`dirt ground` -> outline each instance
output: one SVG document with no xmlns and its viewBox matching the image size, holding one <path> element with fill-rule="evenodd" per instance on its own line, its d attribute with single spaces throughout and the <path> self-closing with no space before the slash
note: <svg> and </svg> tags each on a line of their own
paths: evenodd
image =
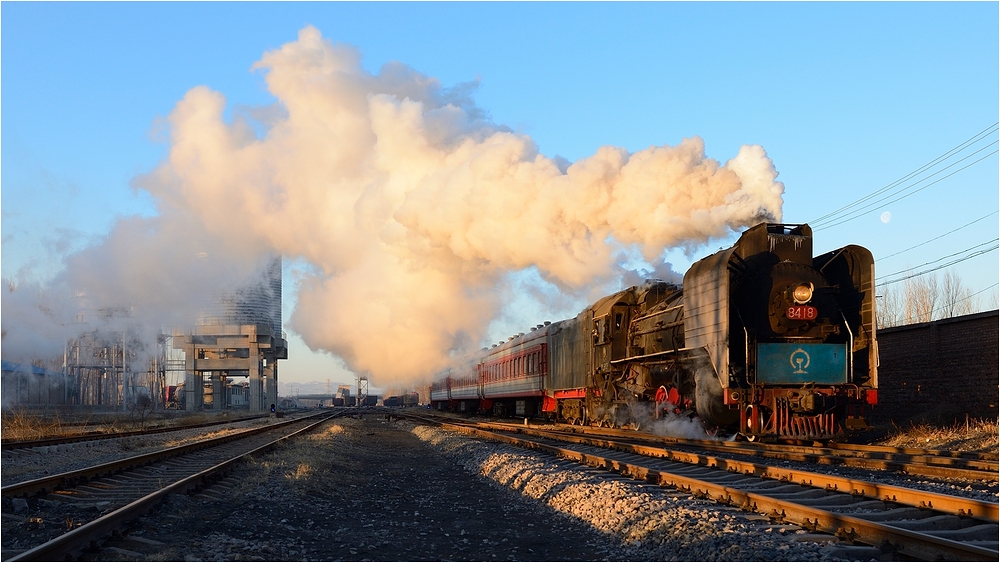
<svg viewBox="0 0 1000 563">
<path fill-rule="evenodd" d="M 109 542 L 102 551 L 83 556 L 90 560 L 206 561 L 337 560 L 357 561 L 488 560 L 546 561 L 615 559 L 621 545 L 592 528 L 468 472 L 409 433 L 387 422 L 383 415 L 370 414 L 361 419 L 338 419 L 308 437 L 247 464 L 215 486 L 195 496 L 174 496 L 137 523 L 124 540 Z"/>
</svg>

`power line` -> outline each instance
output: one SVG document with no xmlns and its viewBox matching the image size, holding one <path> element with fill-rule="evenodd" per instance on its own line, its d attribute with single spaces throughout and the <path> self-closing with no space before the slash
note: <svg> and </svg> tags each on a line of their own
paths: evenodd
<svg viewBox="0 0 1000 563">
<path fill-rule="evenodd" d="M 961 150 L 968 145 L 977 141 L 997 128 L 1000 122 L 998 122 L 985 129 L 932 161 L 884 187 L 856 201 L 819 218 L 810 222 L 810 224 L 820 222 L 849 208 L 865 201 L 905 181 L 950 156 L 954 153 Z"/>
<path fill-rule="evenodd" d="M 993 240 L 984 242 L 955 253 L 947 255 L 932 261 L 914 267 L 910 267 L 895 273 L 882 276 L 885 277 L 891 277 L 906 272 L 910 272 L 915 268 L 919 268 L 930 265 L 966 252 L 969 252 L 986 245 L 998 242 L 999 239 L 993 239 Z"/>
<path fill-rule="evenodd" d="M 891 193 L 874 202 L 865 203 L 895 188 L 957 154 L 986 137 L 995 133 L 1000 121 L 978 133 L 935 159 L 884 187 L 871 193 L 864 197 L 823 216 L 808 222 L 813 226 L 814 231 L 833 226 L 860 216 L 858 212 L 858 207 L 865 204 L 861 209 L 868 209 L 943 172 L 995 144 L 995 141 L 929 175 Z M 996 153 L 994 152 L 934 182 L 936 183 Z M 928 184 L 900 198 L 909 196 L 933 184 Z M 852 215 L 849 219 L 842 219 L 846 215 Z"/>
<path fill-rule="evenodd" d="M 998 153 L 996 150 L 961 168 L 928 184 L 921 187 L 890 201 L 886 202 L 887 199 L 900 193 L 921 183 L 966 159 L 998 143 L 995 141 L 989 145 L 980 149 L 971 155 L 969 155 L 943 169 L 936 172 L 930 176 L 919 180 L 909 185 L 867 205 L 855 212 L 852 216 L 845 218 L 829 219 L 826 224 L 822 224 L 812 230 L 818 231 L 837 226 L 855 219 L 867 213 L 873 208 L 881 204 L 886 205 L 902 200 L 946 179 Z M 838 222 L 830 222 L 835 220 Z"/>
<path fill-rule="evenodd" d="M 971 294 L 965 297 L 948 303 L 931 311 L 929 317 L 933 319 L 933 315 L 946 308 L 951 307 L 959 303 L 970 300 L 974 297 L 991 289 L 997 287 L 1000 283 L 995 283 L 977 292 Z"/>
<path fill-rule="evenodd" d="M 810 224 L 824 221 L 828 218 L 870 199 L 888 190 L 920 173 L 926 169 L 949 157 L 956 152 L 963 149 L 970 144 L 976 142 L 986 135 L 993 132 L 1000 125 L 1000 121 L 985 129 L 932 161 L 884 187 L 860 199 L 810 222 Z"/>
<path fill-rule="evenodd" d="M 929 269 L 915 273 L 911 273 L 912 269 L 905 270 L 882 276 L 876 280 L 876 285 L 889 285 L 910 279 L 948 267 L 965 261 L 978 256 L 997 250 L 1000 245 L 996 244 L 1000 239 L 994 239 L 994 240 L 982 243 L 961 251 L 921 265 L 916 267 L 928 266 L 966 252 L 974 251 L 973 253 L 944 264 L 939 265 Z M 878 279 L 890 278 L 904 273 L 908 274 L 896 279 L 892 279 L 888 281 L 878 282 Z M 992 246 L 973 251 L 977 248 L 992 243 Z"/>
<path fill-rule="evenodd" d="M 948 232 L 908 248 L 883 257 L 878 258 L 877 261 L 879 261 L 887 259 L 909 251 L 922 246 L 956 232 L 966 227 L 970 226 L 991 216 L 996 215 L 999 211 L 994 211 L 986 215 L 959 227 Z"/>
</svg>

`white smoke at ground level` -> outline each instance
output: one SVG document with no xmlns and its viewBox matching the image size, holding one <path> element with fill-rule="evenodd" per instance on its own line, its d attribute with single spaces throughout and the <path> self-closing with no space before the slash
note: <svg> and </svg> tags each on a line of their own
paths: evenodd
<svg viewBox="0 0 1000 563">
<path fill-rule="evenodd" d="M 668 410 L 664 412 L 660 412 L 658 417 L 654 415 L 654 405 L 647 403 L 638 403 L 630 405 L 629 411 L 632 421 L 637 423 L 641 431 L 661 436 L 700 440 L 714 440 L 718 439 L 709 434 L 703 422 L 695 416 L 689 416 L 685 414 L 677 414 Z"/>
</svg>

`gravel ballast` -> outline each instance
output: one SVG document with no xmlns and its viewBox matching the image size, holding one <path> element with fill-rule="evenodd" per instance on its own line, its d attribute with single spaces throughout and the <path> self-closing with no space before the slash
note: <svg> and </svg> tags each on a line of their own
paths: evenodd
<svg viewBox="0 0 1000 563">
<path fill-rule="evenodd" d="M 218 485 L 193 497 L 176 495 L 136 524 L 129 537 L 85 557 L 94 560 L 264 561 L 278 560 L 463 561 L 622 561 L 867 560 L 878 557 L 876 549 L 848 549 L 792 526 L 771 523 L 764 517 L 561 460 L 402 421 L 370 415 L 362 419 L 340 419 L 290 445 L 242 466 Z"/>
<path fill-rule="evenodd" d="M 108 438 L 21 450 L 5 450 L 2 455 L 2 479 L 5 484 L 26 481 L 106 463 L 159 450 L 226 435 L 275 423 L 274 419 L 260 418 L 234 422 L 220 421 L 218 426 L 182 429 L 160 433 L 114 438 Z"/>
</svg>

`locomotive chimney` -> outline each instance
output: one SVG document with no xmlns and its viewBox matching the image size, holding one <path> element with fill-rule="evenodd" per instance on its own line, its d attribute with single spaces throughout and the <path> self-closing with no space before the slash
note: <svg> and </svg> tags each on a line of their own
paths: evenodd
<svg viewBox="0 0 1000 563">
<path fill-rule="evenodd" d="M 790 261 L 802 263 L 812 263 L 812 244 L 811 229 L 807 224 L 797 225 L 791 225 L 771 223 L 761 223 L 746 231 L 741 237 L 737 244 L 737 254 L 745 260 L 761 254 L 768 253 L 772 254 L 780 261 Z"/>
</svg>

